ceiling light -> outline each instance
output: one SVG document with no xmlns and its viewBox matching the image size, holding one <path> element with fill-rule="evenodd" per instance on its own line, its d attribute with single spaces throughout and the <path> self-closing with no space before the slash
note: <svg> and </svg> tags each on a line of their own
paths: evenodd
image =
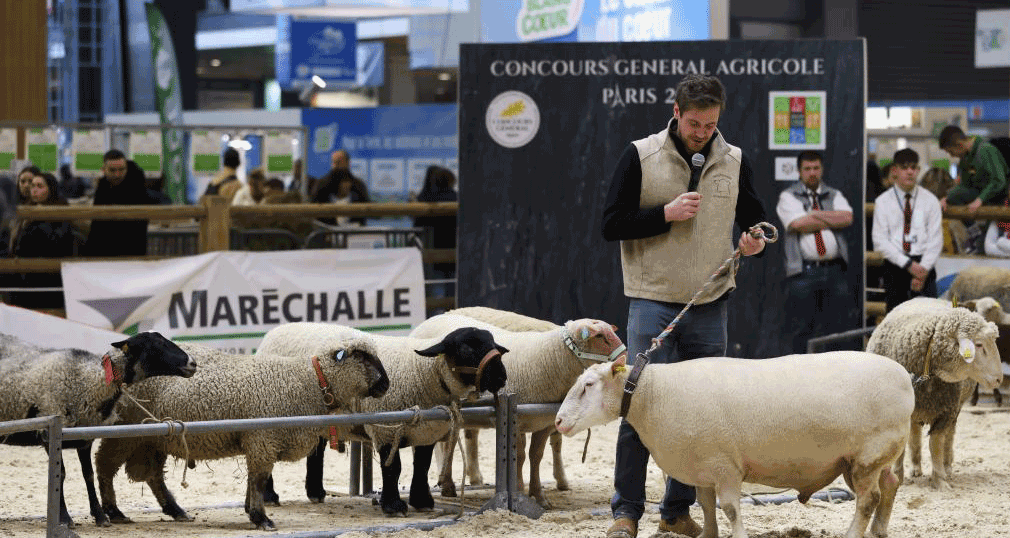
<svg viewBox="0 0 1010 538">
<path fill-rule="evenodd" d="M 448 81 L 451 79 L 451 75 L 447 72 L 443 72 L 438 75 L 438 79 L 442 81 Z"/>
<path fill-rule="evenodd" d="M 219 67 L 221 64 L 221 60 L 217 58 L 215 58 L 210 60 L 210 65 L 213 67 Z"/>
</svg>

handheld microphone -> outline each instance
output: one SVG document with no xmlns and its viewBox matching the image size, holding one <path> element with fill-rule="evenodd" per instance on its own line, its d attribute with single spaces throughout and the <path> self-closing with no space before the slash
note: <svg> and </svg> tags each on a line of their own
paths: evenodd
<svg viewBox="0 0 1010 538">
<path fill-rule="evenodd" d="M 693 192 L 695 191 L 700 180 L 700 176 L 702 168 L 705 162 L 705 157 L 699 153 L 695 153 L 691 159 L 691 175 L 688 188 L 688 192 Z"/>
</svg>

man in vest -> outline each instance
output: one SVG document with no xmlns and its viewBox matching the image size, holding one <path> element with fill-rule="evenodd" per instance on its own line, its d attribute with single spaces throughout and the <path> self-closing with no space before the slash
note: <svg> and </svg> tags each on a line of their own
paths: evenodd
<svg viewBox="0 0 1010 538">
<path fill-rule="evenodd" d="M 727 343 L 727 296 L 735 286 L 736 264 L 706 287 L 711 275 L 733 252 L 733 222 L 744 231 L 738 240 L 742 255 L 749 256 L 763 252 L 765 242 L 746 233 L 749 228 L 765 220 L 765 212 L 752 186 L 752 168 L 740 149 L 727 143 L 716 127 L 726 100 L 723 84 L 714 76 L 688 75 L 677 86 L 672 118 L 664 130 L 632 143 L 625 150 L 614 173 L 604 213 L 602 231 L 606 241 L 620 240 L 625 295 L 630 299 L 627 339 L 629 358 L 645 351 L 700 289 L 706 289 L 650 358 L 655 363 L 677 362 L 702 357 L 725 355 Z M 618 436 L 612 511 L 615 521 L 606 538 L 635 538 L 644 509 L 646 472 L 649 453 L 628 421 L 622 421 Z M 660 507 L 660 532 L 672 532 L 695 537 L 702 531 L 687 512 L 695 500 L 695 488 L 667 478 L 666 492 Z"/>
<path fill-rule="evenodd" d="M 848 251 L 845 238 L 840 231 L 852 225 L 852 208 L 840 191 L 821 182 L 824 170 L 822 155 L 813 151 L 803 151 L 797 158 L 800 181 L 780 193 L 776 211 L 784 227 L 786 316 L 786 326 L 792 353 L 806 353 L 808 339 L 855 328 L 848 314 L 856 309 L 855 295 L 846 276 L 848 261 Z"/>
</svg>

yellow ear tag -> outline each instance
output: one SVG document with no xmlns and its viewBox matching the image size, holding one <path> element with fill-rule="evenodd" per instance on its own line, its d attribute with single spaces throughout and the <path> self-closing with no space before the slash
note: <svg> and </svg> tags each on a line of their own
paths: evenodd
<svg viewBox="0 0 1010 538">
<path fill-rule="evenodd" d="M 627 367 L 622 365 L 621 366 L 617 366 L 613 369 L 615 373 L 622 373 L 626 371 Z"/>
</svg>

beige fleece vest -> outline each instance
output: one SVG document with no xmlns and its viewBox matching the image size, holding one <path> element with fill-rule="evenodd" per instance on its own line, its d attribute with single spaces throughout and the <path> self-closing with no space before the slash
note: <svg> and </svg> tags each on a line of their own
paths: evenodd
<svg viewBox="0 0 1010 538">
<path fill-rule="evenodd" d="M 703 196 L 699 211 L 693 219 L 673 223 L 669 232 L 648 238 L 621 241 L 622 264 L 626 296 L 667 302 L 686 303 L 707 283 L 710 277 L 733 252 L 733 228 L 738 191 L 742 153 L 739 148 L 729 145 L 717 130 L 697 190 Z M 687 190 L 691 170 L 670 138 L 668 129 L 634 142 L 640 158 L 642 171 L 641 208 L 647 208 L 668 203 Z M 734 287 L 737 264 L 733 263 L 730 269 L 712 283 L 695 302 L 702 304 L 715 300 Z"/>
</svg>

